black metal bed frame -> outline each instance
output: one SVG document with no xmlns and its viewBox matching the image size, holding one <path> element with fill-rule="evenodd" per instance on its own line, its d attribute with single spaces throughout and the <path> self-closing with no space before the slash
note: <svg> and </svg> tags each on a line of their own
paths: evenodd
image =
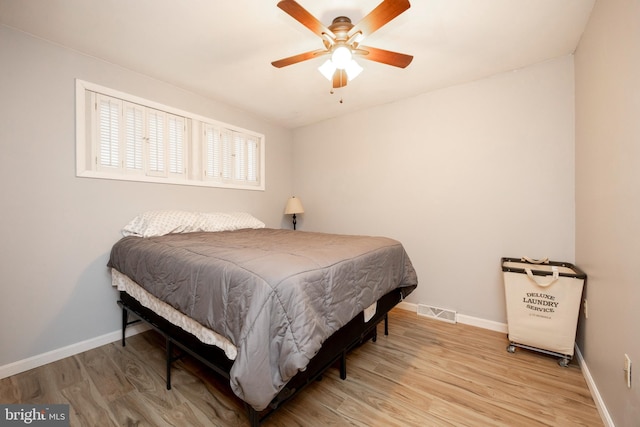
<svg viewBox="0 0 640 427">
<path fill-rule="evenodd" d="M 301 391 L 304 387 L 322 376 L 327 369 L 337 363 L 339 364 L 340 378 L 346 380 L 346 355 L 352 349 L 370 339 L 375 342 L 377 338 L 377 325 L 384 320 L 384 333 L 388 336 L 388 312 L 407 296 L 416 286 L 398 288 L 386 294 L 378 300 L 376 312 L 368 322 L 364 322 L 364 311 L 359 314 L 343 327 L 328 338 L 319 351 L 310 361 L 305 371 L 300 372 L 291 379 L 265 410 L 257 411 L 249 405 L 245 403 L 251 427 L 257 427 L 285 402 Z M 125 337 L 126 327 L 141 320 L 148 324 L 164 336 L 166 344 L 166 388 L 171 390 L 171 364 L 182 356 L 174 356 L 174 346 L 200 361 L 224 378 L 229 379 L 229 374 L 233 361 L 227 358 L 220 348 L 202 343 L 198 338 L 171 323 L 151 310 L 143 306 L 135 299 L 122 290 L 118 304 L 122 309 L 122 345 L 126 346 Z M 132 313 L 139 319 L 130 321 L 128 313 Z"/>
</svg>

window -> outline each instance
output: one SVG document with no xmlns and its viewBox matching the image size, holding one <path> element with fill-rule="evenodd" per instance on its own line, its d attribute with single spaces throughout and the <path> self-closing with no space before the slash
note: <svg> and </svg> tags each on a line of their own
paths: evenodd
<svg viewBox="0 0 640 427">
<path fill-rule="evenodd" d="M 204 128 L 205 152 L 205 175 L 207 180 L 222 182 L 237 182 L 258 183 L 258 166 L 259 140 L 254 136 L 205 123 Z"/>
<path fill-rule="evenodd" d="M 77 176 L 86 177 L 247 189 L 264 190 L 264 136 L 260 134 L 189 113 L 86 82 L 77 79 L 76 87 L 77 111 Z"/>
</svg>

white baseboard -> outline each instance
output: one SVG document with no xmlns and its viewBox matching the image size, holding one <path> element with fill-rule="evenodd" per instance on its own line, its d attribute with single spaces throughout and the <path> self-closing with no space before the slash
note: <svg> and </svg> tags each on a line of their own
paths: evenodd
<svg viewBox="0 0 640 427">
<path fill-rule="evenodd" d="M 87 340 L 54 350 L 22 360 L 5 365 L 0 367 L 0 379 L 4 378 L 57 361 L 101 346 L 107 344 L 120 340 L 122 336 L 122 331 L 118 330 L 98 337 Z M 127 337 L 132 336 L 150 329 L 148 325 L 142 323 L 127 327 L 126 334 Z"/>
<path fill-rule="evenodd" d="M 605 426 L 606 427 L 615 427 L 614 423 L 599 392 L 595 383 L 591 375 L 588 367 L 584 359 L 578 346 L 575 344 L 575 353 L 587 384 L 596 405 L 598 411 Z"/>
<path fill-rule="evenodd" d="M 397 307 L 404 310 L 409 311 L 417 312 L 417 304 L 410 303 L 403 301 L 402 301 L 398 303 L 396 307 Z"/>
<path fill-rule="evenodd" d="M 458 313 L 457 316 L 457 322 L 460 323 L 478 327 L 485 329 L 491 330 L 504 333 L 508 333 L 507 324 L 488 320 L 462 314 Z M 404 310 L 416 312 L 418 307 L 417 304 L 410 303 L 402 301 L 397 306 L 397 307 Z"/>
<path fill-rule="evenodd" d="M 466 315 L 458 314 L 458 322 L 460 323 L 478 327 L 490 330 L 507 334 L 508 330 L 507 324 L 489 320 Z"/>
</svg>

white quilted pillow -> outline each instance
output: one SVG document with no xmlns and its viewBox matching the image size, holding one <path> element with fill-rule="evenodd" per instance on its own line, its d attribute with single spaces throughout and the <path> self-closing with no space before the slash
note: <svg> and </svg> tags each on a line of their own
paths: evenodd
<svg viewBox="0 0 640 427">
<path fill-rule="evenodd" d="M 137 216 L 125 226 L 121 233 L 125 236 L 132 236 L 147 237 L 160 236 L 172 233 L 183 233 L 203 231 L 218 231 L 235 230 L 245 228 L 262 228 L 266 225 L 249 214 L 244 212 L 232 213 L 203 213 L 174 210 L 164 210 L 160 211 L 149 211 Z"/>
<path fill-rule="evenodd" d="M 260 228 L 264 228 L 265 224 L 248 213 L 242 212 L 234 212 L 232 213 L 204 213 L 200 214 L 203 221 L 203 231 L 215 232 L 216 231 L 224 231 L 250 228 L 255 229 Z"/>
<path fill-rule="evenodd" d="M 202 219 L 198 213 L 189 212 L 174 210 L 166 210 L 162 211 L 149 211 L 137 216 L 125 226 L 122 232 L 125 237 L 131 235 L 145 237 L 159 236 L 171 233 L 180 233 L 192 231 L 200 231 L 201 227 Z"/>
</svg>

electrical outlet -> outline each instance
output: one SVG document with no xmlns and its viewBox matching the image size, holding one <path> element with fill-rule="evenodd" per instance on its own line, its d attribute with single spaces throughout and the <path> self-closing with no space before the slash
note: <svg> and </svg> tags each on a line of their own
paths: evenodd
<svg viewBox="0 0 640 427">
<path fill-rule="evenodd" d="M 588 306 L 587 299 L 584 299 L 583 302 L 583 308 L 585 319 L 588 319 Z"/>
<path fill-rule="evenodd" d="M 631 367 L 631 360 L 627 354 L 625 354 L 625 363 L 624 368 L 626 379 L 628 389 L 629 388 L 631 388 L 631 372 L 632 374 Z"/>
</svg>

